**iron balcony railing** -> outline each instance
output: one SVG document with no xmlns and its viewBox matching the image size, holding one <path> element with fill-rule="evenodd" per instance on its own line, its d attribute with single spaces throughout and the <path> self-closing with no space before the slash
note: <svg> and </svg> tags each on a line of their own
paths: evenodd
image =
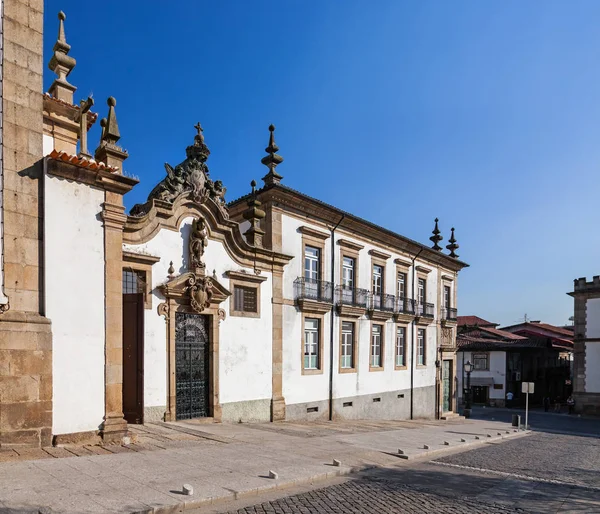
<svg viewBox="0 0 600 514">
<path fill-rule="evenodd" d="M 335 287 L 336 297 L 336 303 L 340 305 L 344 305 L 367 308 L 368 298 L 368 291 L 364 289 L 352 288 L 340 285 Z"/>
<path fill-rule="evenodd" d="M 374 310 L 394 312 L 395 308 L 396 300 L 394 295 L 385 294 L 369 293 L 368 308 L 370 310 Z"/>
<path fill-rule="evenodd" d="M 422 316 L 423 317 L 434 318 L 434 305 L 430 303 L 416 303 L 415 306 L 416 316 L 420 317 Z"/>
<path fill-rule="evenodd" d="M 399 313 L 410 314 L 415 315 L 415 301 L 412 299 L 404 297 L 396 297 L 396 305 L 395 312 Z"/>
<path fill-rule="evenodd" d="M 325 302 L 333 302 L 333 284 L 330 282 L 319 280 L 310 279 L 302 277 L 298 277 L 294 282 L 294 292 L 296 301 L 304 299 Z"/>
<path fill-rule="evenodd" d="M 455 308 L 442 308 L 441 311 L 441 316 L 443 320 L 454 321 L 458 320 L 457 319 L 457 309 Z"/>
</svg>

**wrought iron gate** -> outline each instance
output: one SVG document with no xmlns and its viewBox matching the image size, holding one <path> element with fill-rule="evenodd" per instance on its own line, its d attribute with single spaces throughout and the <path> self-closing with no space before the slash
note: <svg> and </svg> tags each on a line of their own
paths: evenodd
<svg viewBox="0 0 600 514">
<path fill-rule="evenodd" d="M 176 327 L 176 339 L 175 343 L 176 357 L 176 420 L 209 416 L 209 345 L 207 316 L 189 313 L 176 313 L 175 323 Z"/>
</svg>

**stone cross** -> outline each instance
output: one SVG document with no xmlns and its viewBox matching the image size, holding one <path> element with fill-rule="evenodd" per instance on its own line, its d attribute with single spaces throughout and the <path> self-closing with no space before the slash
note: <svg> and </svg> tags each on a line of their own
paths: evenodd
<svg viewBox="0 0 600 514">
<path fill-rule="evenodd" d="M 87 133 L 88 129 L 87 124 L 87 114 L 92 106 L 94 105 L 94 101 L 92 97 L 88 97 L 86 101 L 82 100 L 80 102 L 80 149 L 79 156 L 89 158 L 93 157 L 89 154 L 87 146 Z"/>
</svg>

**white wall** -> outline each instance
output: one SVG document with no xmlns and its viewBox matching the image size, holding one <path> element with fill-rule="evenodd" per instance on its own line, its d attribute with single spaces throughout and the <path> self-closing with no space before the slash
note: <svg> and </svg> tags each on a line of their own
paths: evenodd
<svg viewBox="0 0 600 514">
<path fill-rule="evenodd" d="M 587 300 L 586 305 L 586 331 L 585 338 L 600 338 L 600 298 L 592 298 Z"/>
<path fill-rule="evenodd" d="M 261 284 L 261 318 L 234 317 L 229 315 L 229 298 L 219 306 L 226 311 L 227 317 L 220 325 L 219 368 L 220 403 L 224 403 L 271 398 L 272 376 L 272 288 L 271 273 L 261 273 L 267 280 Z M 167 389 L 166 330 L 164 318 L 157 314 L 156 308 L 163 300 L 155 288 L 167 280 L 169 264 L 172 259 L 177 274 L 186 272 L 189 234 L 192 221 L 192 217 L 184 219 L 178 232 L 163 229 L 150 241 L 141 245 L 124 245 L 124 249 L 137 253 L 143 253 L 161 257 L 161 261 L 153 265 L 153 286 L 152 310 L 145 310 L 144 371 L 144 407 L 167 406 Z M 231 290 L 228 278 L 224 275 L 226 271 L 246 271 L 254 276 L 254 270 L 241 268 L 229 256 L 220 242 L 209 239 L 204 256 L 207 273 L 211 275 L 215 269 L 217 280 L 225 287 Z"/>
<path fill-rule="evenodd" d="M 585 345 L 585 367 L 586 371 L 585 378 L 585 393 L 600 393 L 600 342 L 587 342 Z"/>
<path fill-rule="evenodd" d="M 408 370 L 394 370 L 395 337 L 397 324 L 392 321 L 385 322 L 384 355 L 384 371 L 369 371 L 371 321 L 364 316 L 356 320 L 358 324 L 357 350 L 358 364 L 357 373 L 339 373 L 340 318 L 335 314 L 333 335 L 334 347 L 333 353 L 334 365 L 333 392 L 335 399 L 410 388 L 410 354 L 413 338 L 412 324 L 407 325 L 406 338 Z M 325 314 L 322 328 L 323 338 L 322 374 L 312 375 L 302 375 L 303 336 L 302 313 L 294 306 L 285 304 L 283 331 L 283 393 L 288 405 L 326 400 L 329 392 L 330 326 L 331 314 Z M 284 299 L 294 300 L 294 279 L 303 276 L 304 262 L 302 244 L 302 235 L 298 230 L 302 225 L 324 232 L 328 232 L 322 226 L 282 214 L 282 253 L 296 256 L 284 270 Z M 334 277 L 335 284 L 341 283 L 340 270 L 341 246 L 336 242 L 340 239 L 353 241 L 365 247 L 359 252 L 358 267 L 358 282 L 355 287 L 371 290 L 372 257 L 367 252 L 373 248 L 390 254 L 389 249 L 375 246 L 344 233 L 336 233 Z M 436 323 L 432 320 L 431 324 L 422 328 L 427 329 L 426 358 L 427 367 L 414 369 L 414 388 L 435 386 L 437 333 Z M 410 260 L 407 255 L 394 254 L 386 263 L 384 280 L 386 294 L 396 294 L 396 266 L 394 259 Z M 417 261 L 417 265 L 423 265 L 433 270 L 427 275 L 427 301 L 437 305 L 437 269 Z M 321 261 L 324 271 L 324 281 L 331 281 L 331 239 L 327 239 Z M 412 271 L 407 278 L 407 296 L 412 297 Z"/>
<path fill-rule="evenodd" d="M 104 345 L 105 341 L 104 276 L 104 230 L 99 215 L 104 198 L 104 191 L 54 177 L 45 176 L 45 247 L 46 315 L 52 321 L 53 343 L 53 434 L 61 434 L 97 430 L 104 417 Z"/>
<path fill-rule="evenodd" d="M 469 361 L 473 362 L 473 353 L 488 353 L 489 365 L 489 370 L 483 371 L 472 371 L 471 376 L 472 382 L 474 378 L 492 378 L 495 384 L 503 384 L 503 389 L 494 389 L 492 385 L 488 386 L 490 400 L 501 400 L 505 399 L 506 393 L 506 352 L 502 351 L 480 352 L 476 351 L 474 352 L 457 352 L 457 370 L 458 388 L 457 392 L 460 399 L 463 395 L 463 390 L 466 385 L 466 375 L 463 370 L 465 362 Z M 463 386 L 463 374 L 465 383 Z"/>
</svg>

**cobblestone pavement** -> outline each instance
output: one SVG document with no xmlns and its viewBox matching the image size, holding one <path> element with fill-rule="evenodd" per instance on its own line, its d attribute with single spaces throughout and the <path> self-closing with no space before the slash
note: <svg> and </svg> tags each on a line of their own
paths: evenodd
<svg viewBox="0 0 600 514">
<path fill-rule="evenodd" d="M 491 514 L 505 514 L 517 511 L 514 509 L 496 505 L 485 504 L 473 500 L 442 496 L 418 490 L 394 481 L 364 479 L 356 481 L 349 481 L 345 483 L 240 509 L 236 511 L 230 511 L 230 514 L 270 513 L 281 514 L 330 513 L 363 513 L 367 514 L 404 513 L 421 513 L 460 514 L 472 513 Z M 518 512 L 525 513 L 524 509 Z"/>
<path fill-rule="evenodd" d="M 597 488 L 600 498 L 600 438 L 558 434 L 536 433 L 524 438 L 511 440 L 498 444 L 491 444 L 471 451 L 440 458 L 436 462 L 489 470 L 586 487 Z"/>
</svg>

